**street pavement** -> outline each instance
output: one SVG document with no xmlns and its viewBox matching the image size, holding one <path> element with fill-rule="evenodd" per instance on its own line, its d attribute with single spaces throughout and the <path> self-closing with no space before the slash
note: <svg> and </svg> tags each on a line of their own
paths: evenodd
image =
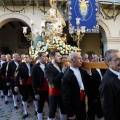
<svg viewBox="0 0 120 120">
<path fill-rule="evenodd" d="M 23 120 L 22 116 L 24 113 L 23 114 L 23 109 L 22 104 L 20 98 L 18 104 L 18 108 L 16 111 L 13 106 L 13 102 L 12 97 L 9 97 L 9 103 L 7 104 L 4 103 L 4 98 L 0 98 L 0 120 Z M 35 111 L 34 107 L 33 102 L 29 102 L 28 105 L 28 112 L 29 116 L 24 120 L 37 120 L 37 116 L 34 115 Z M 48 112 L 48 106 L 46 102 L 44 107 L 43 114 L 43 120 L 47 120 Z M 60 120 L 59 115 L 59 113 L 57 109 L 55 120 Z M 94 120 L 99 120 L 101 119 L 97 119 L 97 118 Z"/>
<path fill-rule="evenodd" d="M 9 103 L 7 104 L 4 103 L 4 98 L 0 98 L 0 120 L 23 120 L 22 116 L 24 113 L 23 114 L 23 109 L 22 105 L 21 100 L 19 100 L 18 105 L 18 109 L 16 110 L 14 109 L 13 104 L 12 97 L 9 98 Z M 37 116 L 34 115 L 35 111 L 34 107 L 33 102 L 29 102 L 28 105 L 28 114 L 29 114 L 28 118 L 24 119 L 27 120 L 37 120 Z M 43 112 L 43 120 L 47 120 L 48 112 L 48 106 L 46 102 L 45 105 Z M 59 120 L 58 113 L 58 112 L 57 110 L 56 116 L 56 120 Z"/>
</svg>

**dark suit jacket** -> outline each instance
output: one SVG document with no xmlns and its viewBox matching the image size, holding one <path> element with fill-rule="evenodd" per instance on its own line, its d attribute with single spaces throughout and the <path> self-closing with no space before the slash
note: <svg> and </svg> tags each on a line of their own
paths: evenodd
<svg viewBox="0 0 120 120">
<path fill-rule="evenodd" d="M 54 65 L 50 63 L 45 69 L 45 75 L 48 80 L 48 83 L 51 88 L 61 88 L 61 80 L 64 74 L 62 73 L 64 72 L 60 72 L 55 68 L 57 67 L 52 66 Z"/>
<path fill-rule="evenodd" d="M 2 67 L 0 71 L 0 75 L 4 77 L 5 80 L 6 74 L 6 68 L 8 64 L 8 62 L 6 62 L 2 64 Z"/>
<path fill-rule="evenodd" d="M 38 92 L 37 88 L 42 88 L 44 83 L 44 73 L 40 66 L 40 63 L 38 63 L 34 65 L 32 69 L 31 76 L 32 84 L 35 94 L 38 94 Z"/>
<path fill-rule="evenodd" d="M 29 71 L 27 66 L 25 62 L 22 62 L 19 66 L 17 70 L 16 71 L 15 75 L 14 84 L 15 88 L 17 85 L 18 87 L 21 79 L 25 84 L 27 82 L 29 75 Z M 33 65 L 31 63 L 30 66 L 30 70 L 31 70 Z"/>
<path fill-rule="evenodd" d="M 6 70 L 7 62 L 4 62 L 1 67 L 1 60 L 0 62 L 0 80 L 4 79 L 3 78 L 2 76 L 4 76 L 5 78 Z"/>
<path fill-rule="evenodd" d="M 104 113 L 105 120 L 120 120 L 120 80 L 116 77 L 118 76 L 113 73 L 108 69 L 105 74 L 102 81 L 100 86 L 99 88 L 101 101 L 103 110 L 103 115 Z"/>
<path fill-rule="evenodd" d="M 6 72 L 7 72 L 6 80 L 7 84 L 9 81 L 10 83 L 13 78 L 14 80 L 15 71 L 17 67 L 14 61 L 10 61 L 12 62 L 9 62 L 8 69 Z"/>
<path fill-rule="evenodd" d="M 71 117 L 80 111 L 81 107 L 80 94 L 80 88 L 78 84 L 78 82 L 75 76 L 73 71 L 70 69 L 68 69 L 64 75 L 62 81 L 63 79 L 62 86 L 62 97 L 63 103 L 65 107 L 65 109 L 67 113 L 68 117 Z M 88 75 L 86 71 L 85 71 L 80 68 L 80 71 L 81 75 L 85 90 L 86 94 L 90 94 L 88 93 L 89 91 L 89 81 L 91 81 L 92 76 Z"/>
<path fill-rule="evenodd" d="M 99 93 L 99 88 L 101 81 L 101 77 L 97 70 L 95 69 L 91 69 L 92 74 L 92 78 L 90 82 L 89 80 L 89 94 L 88 95 L 89 99 L 93 99 L 92 100 L 96 99 L 100 96 Z M 103 77 L 104 72 L 103 74 L 102 70 L 100 70 Z"/>
</svg>

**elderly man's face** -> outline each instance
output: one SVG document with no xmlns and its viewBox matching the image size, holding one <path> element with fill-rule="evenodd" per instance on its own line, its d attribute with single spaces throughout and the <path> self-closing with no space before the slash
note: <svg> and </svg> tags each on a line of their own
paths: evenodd
<svg viewBox="0 0 120 120">
<path fill-rule="evenodd" d="M 82 63 L 82 58 L 79 54 L 75 54 L 77 55 L 73 58 L 72 62 L 73 60 L 73 66 L 76 67 L 81 67 Z"/>
<path fill-rule="evenodd" d="M 108 62 L 108 66 L 112 69 L 116 71 L 120 71 L 120 53 L 118 52 L 114 53 L 111 53 L 111 55 L 112 59 L 109 61 Z"/>
</svg>

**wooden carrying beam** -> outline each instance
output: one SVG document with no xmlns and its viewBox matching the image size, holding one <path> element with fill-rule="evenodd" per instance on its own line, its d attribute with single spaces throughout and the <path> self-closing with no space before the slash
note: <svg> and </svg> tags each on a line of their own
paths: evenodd
<svg viewBox="0 0 120 120">
<path fill-rule="evenodd" d="M 85 68 L 95 68 L 104 69 L 108 69 L 108 66 L 104 63 L 106 62 L 82 62 L 82 67 Z M 68 62 L 64 62 L 60 64 L 63 66 L 64 65 L 70 66 L 70 63 Z"/>
<path fill-rule="evenodd" d="M 108 67 L 105 62 L 83 62 L 82 65 L 83 68 L 95 68 L 104 69 L 108 69 Z"/>
</svg>

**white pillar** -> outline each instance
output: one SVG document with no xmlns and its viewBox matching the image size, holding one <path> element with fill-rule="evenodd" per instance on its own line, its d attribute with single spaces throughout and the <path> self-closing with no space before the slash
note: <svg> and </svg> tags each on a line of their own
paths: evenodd
<svg viewBox="0 0 120 120">
<path fill-rule="evenodd" d="M 109 49 L 118 49 L 120 52 L 120 38 L 116 37 L 109 37 L 107 38 L 103 38 L 101 39 L 103 43 L 103 47 L 104 53 Z"/>
</svg>

